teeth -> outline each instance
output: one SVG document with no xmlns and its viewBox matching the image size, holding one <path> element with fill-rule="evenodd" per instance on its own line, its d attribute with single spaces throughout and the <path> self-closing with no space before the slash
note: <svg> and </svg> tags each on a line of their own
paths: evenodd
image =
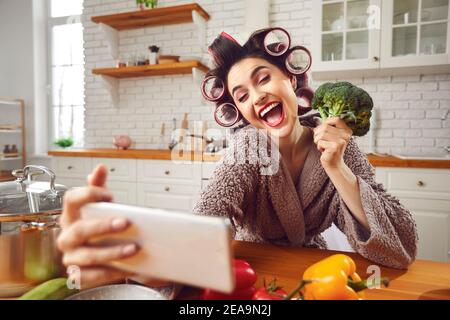
<svg viewBox="0 0 450 320">
<path fill-rule="evenodd" d="M 275 102 L 273 103 L 269 106 L 265 108 L 264 108 L 262 112 L 260 112 L 260 118 L 262 118 L 270 111 L 274 108 L 279 105 L 279 102 Z"/>
</svg>

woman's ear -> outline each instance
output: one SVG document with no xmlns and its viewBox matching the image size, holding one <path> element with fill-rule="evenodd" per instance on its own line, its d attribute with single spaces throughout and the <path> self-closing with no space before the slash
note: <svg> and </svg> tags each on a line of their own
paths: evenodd
<svg viewBox="0 0 450 320">
<path fill-rule="evenodd" d="M 297 80 L 296 76 L 292 76 L 291 78 L 291 82 L 294 92 L 297 88 Z"/>
</svg>

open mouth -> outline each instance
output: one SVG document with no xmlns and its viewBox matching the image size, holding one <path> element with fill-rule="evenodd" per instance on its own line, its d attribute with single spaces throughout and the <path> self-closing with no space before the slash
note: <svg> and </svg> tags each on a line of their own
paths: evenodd
<svg viewBox="0 0 450 320">
<path fill-rule="evenodd" d="M 275 127 L 279 125 L 284 120 L 285 114 L 284 116 L 283 106 L 281 102 L 271 102 L 267 104 L 259 111 L 259 116 L 262 120 L 264 122 L 269 126 L 271 127 Z"/>
</svg>

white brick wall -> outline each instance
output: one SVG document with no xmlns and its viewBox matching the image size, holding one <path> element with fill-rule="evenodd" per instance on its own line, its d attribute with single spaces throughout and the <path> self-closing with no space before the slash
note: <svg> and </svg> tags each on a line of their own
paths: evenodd
<svg viewBox="0 0 450 320">
<path fill-rule="evenodd" d="M 91 68 L 111 66 L 115 64 L 107 52 L 106 43 L 96 25 L 90 21 L 90 16 L 135 10 L 135 0 L 85 0 L 83 19 L 85 46 L 86 76 L 85 80 L 86 108 L 85 116 L 86 128 L 86 147 L 111 147 L 112 136 L 118 134 L 128 134 L 135 142 L 135 148 L 157 148 L 159 141 L 159 129 L 162 121 L 166 123 L 166 142 L 168 142 L 173 117 L 177 117 L 177 123 L 179 127 L 183 113 L 188 112 L 192 127 L 192 121 L 207 120 L 209 127 L 217 128 L 211 113 L 211 106 L 202 104 L 198 88 L 190 76 L 169 76 L 121 80 L 119 87 L 120 102 L 117 107 L 113 107 L 108 94 L 101 84 L 99 77 L 92 76 Z M 441 147 L 450 143 L 450 119 L 444 121 L 440 120 L 444 111 L 450 107 L 450 74 L 445 75 L 403 76 L 345 79 L 362 87 L 370 93 L 374 100 L 378 116 L 376 135 L 378 152 L 423 154 L 442 152 Z M 199 49 L 194 23 L 156 27 L 119 32 L 119 50 L 122 57 L 128 53 L 147 52 L 147 47 L 152 44 L 160 45 L 163 54 L 199 56 L 206 65 L 210 58 Z M 312 46 L 312 0 L 271 0 L 269 24 L 286 28 L 291 34 L 294 42 Z M 199 4 L 210 14 L 211 18 L 207 23 L 207 43 L 209 43 L 223 30 L 234 32 L 239 31 L 244 24 L 243 17 L 243 0 L 197 0 Z M 191 2 L 179 0 L 159 0 L 159 6 L 168 6 Z M 369 145 L 366 137 L 358 140 L 363 149 Z M 315 87 L 321 84 L 312 82 Z"/>
</svg>

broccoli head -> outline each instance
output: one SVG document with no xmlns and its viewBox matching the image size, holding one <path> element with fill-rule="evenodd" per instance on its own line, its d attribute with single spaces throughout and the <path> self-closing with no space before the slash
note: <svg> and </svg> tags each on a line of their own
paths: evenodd
<svg viewBox="0 0 450 320">
<path fill-rule="evenodd" d="M 316 91 L 312 103 L 312 108 L 318 110 L 323 121 L 330 117 L 339 117 L 344 120 L 347 125 L 351 128 L 354 136 L 363 136 L 370 130 L 370 118 L 372 113 L 373 105 L 372 99 L 366 91 L 348 82 L 338 82 L 336 83 L 326 83 L 321 85 Z"/>
</svg>

